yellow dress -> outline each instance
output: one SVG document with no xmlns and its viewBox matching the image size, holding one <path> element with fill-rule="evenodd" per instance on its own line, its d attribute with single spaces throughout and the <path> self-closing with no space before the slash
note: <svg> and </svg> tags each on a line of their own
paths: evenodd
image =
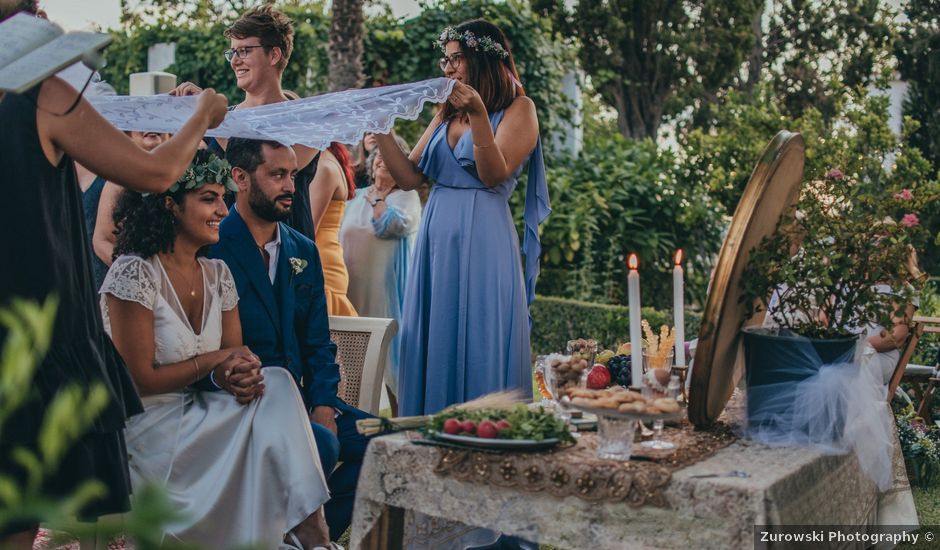
<svg viewBox="0 0 940 550">
<path fill-rule="evenodd" d="M 346 204 L 346 200 L 331 200 L 316 233 L 315 241 L 318 249 L 323 269 L 324 281 L 324 288 L 329 315 L 344 316 L 358 316 L 357 312 L 347 297 L 347 291 L 349 283 L 349 277 L 338 235 Z"/>
</svg>

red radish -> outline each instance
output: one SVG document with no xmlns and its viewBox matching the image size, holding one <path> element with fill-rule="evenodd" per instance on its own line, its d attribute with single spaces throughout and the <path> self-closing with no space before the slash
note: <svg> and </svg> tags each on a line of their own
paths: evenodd
<svg viewBox="0 0 940 550">
<path fill-rule="evenodd" d="M 444 433 L 454 435 L 458 434 L 461 430 L 461 422 L 454 418 L 450 418 L 444 421 L 443 428 Z"/>
<path fill-rule="evenodd" d="M 512 426 L 511 423 L 504 419 L 502 419 L 496 422 L 496 426 L 497 430 L 501 431 L 511 429 Z"/>
<path fill-rule="evenodd" d="M 461 423 L 461 431 L 472 435 L 476 432 L 477 428 L 476 423 L 471 420 L 466 420 Z"/>
<path fill-rule="evenodd" d="M 481 438 L 497 438 L 498 430 L 496 424 L 489 420 L 483 420 L 477 428 L 477 436 Z"/>
</svg>

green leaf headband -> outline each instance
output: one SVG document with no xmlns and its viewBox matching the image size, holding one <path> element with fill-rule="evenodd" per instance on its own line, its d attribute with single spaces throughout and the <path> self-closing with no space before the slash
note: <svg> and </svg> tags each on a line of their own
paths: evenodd
<svg viewBox="0 0 940 550">
<path fill-rule="evenodd" d="M 438 47 L 443 51 L 447 42 L 453 41 L 457 41 L 476 51 L 481 51 L 505 59 L 509 57 L 509 52 L 500 44 L 488 36 L 484 36 L 478 37 L 470 31 L 459 32 L 453 27 L 446 27 L 442 32 L 437 42 Z"/>
<path fill-rule="evenodd" d="M 180 179 L 169 188 L 169 193 L 174 193 L 182 189 L 187 192 L 201 187 L 207 183 L 215 183 L 222 184 L 228 192 L 238 192 L 237 186 L 231 175 L 231 165 L 224 159 L 213 155 L 208 162 L 191 164 Z"/>
</svg>

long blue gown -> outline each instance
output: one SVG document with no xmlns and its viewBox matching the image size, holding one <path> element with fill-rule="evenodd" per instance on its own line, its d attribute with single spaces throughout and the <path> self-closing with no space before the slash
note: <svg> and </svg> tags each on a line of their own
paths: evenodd
<svg viewBox="0 0 940 550">
<path fill-rule="evenodd" d="M 464 402 L 497 390 L 516 389 L 531 393 L 530 326 L 527 306 L 532 302 L 541 249 L 538 237 L 538 226 L 550 212 L 540 141 L 529 156 L 530 170 L 526 188 L 525 231 L 522 251 L 525 255 L 525 278 L 523 273 L 519 242 L 508 202 L 523 166 L 504 182 L 489 189 L 479 178 L 475 168 L 471 131 L 466 132 L 451 151 L 447 139 L 447 123 L 436 127 L 420 159 L 419 169 L 434 182 L 415 247 L 414 260 L 407 284 L 402 325 L 399 389 L 401 415 L 433 414 L 452 404 Z M 503 118 L 503 110 L 489 116 L 494 132 Z"/>
</svg>

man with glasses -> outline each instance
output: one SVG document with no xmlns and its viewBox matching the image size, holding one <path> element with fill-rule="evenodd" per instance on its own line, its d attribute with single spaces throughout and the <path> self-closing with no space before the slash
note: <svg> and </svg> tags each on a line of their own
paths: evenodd
<svg viewBox="0 0 940 550">
<path fill-rule="evenodd" d="M 238 87 L 245 92 L 245 99 L 233 108 L 255 107 L 289 100 L 281 84 L 282 75 L 293 49 L 293 26 L 289 17 L 269 4 L 263 4 L 244 13 L 224 33 L 230 40 L 230 49 L 223 52 L 234 73 Z M 355 430 L 355 420 L 371 416 L 337 399 L 337 406 L 314 406 L 309 412 L 321 462 L 327 475 L 331 498 L 326 507 L 326 517 L 332 539 L 336 540 L 350 525 L 355 491 L 367 440 Z M 318 157 L 318 150 L 296 145 L 293 149 L 300 169 L 294 179 L 293 189 L 307 189 L 315 174 Z M 302 233 L 312 241 L 314 236 L 309 201 L 300 199 L 303 195 L 296 192 L 286 214 L 290 216 L 288 224 Z M 249 327 L 259 319 L 243 320 L 243 342 L 250 347 L 258 344 L 255 339 L 265 337 Z M 263 365 L 275 365 L 277 360 L 289 347 L 289 336 L 278 327 L 274 331 L 284 336 L 280 351 L 267 357 L 261 353 Z M 175 89 L 170 95 L 190 95 L 199 93 L 202 89 L 189 81 Z M 230 140 L 209 138 L 208 147 L 223 155 Z M 200 389 L 214 389 L 209 379 L 200 382 Z M 295 223 L 304 219 L 309 225 L 309 233 Z M 327 333 L 322 337 L 329 341 L 328 326 L 316 328 Z M 258 267 L 262 266 L 262 256 L 259 252 Z M 243 285 L 236 274 L 236 285 Z M 343 465 L 333 470 L 339 460 Z M 264 248 L 266 243 L 254 243 Z"/>
<path fill-rule="evenodd" d="M 244 13 L 224 33 L 230 40 L 230 48 L 221 52 L 233 71 L 238 87 L 245 92 L 245 99 L 231 109 L 259 106 L 296 99 L 288 96 L 282 88 L 282 76 L 293 49 L 294 32 L 292 22 L 289 17 L 269 4 L 263 4 Z M 308 196 L 308 188 L 316 173 L 320 151 L 295 144 L 294 149 L 300 168 L 295 178 L 299 198 L 287 223 L 312 240 L 316 237 Z M 169 95 L 190 95 L 200 93 L 201 87 L 187 81 L 172 91 Z M 224 157 L 227 139 L 206 138 L 206 143 L 212 151 Z"/>
</svg>

